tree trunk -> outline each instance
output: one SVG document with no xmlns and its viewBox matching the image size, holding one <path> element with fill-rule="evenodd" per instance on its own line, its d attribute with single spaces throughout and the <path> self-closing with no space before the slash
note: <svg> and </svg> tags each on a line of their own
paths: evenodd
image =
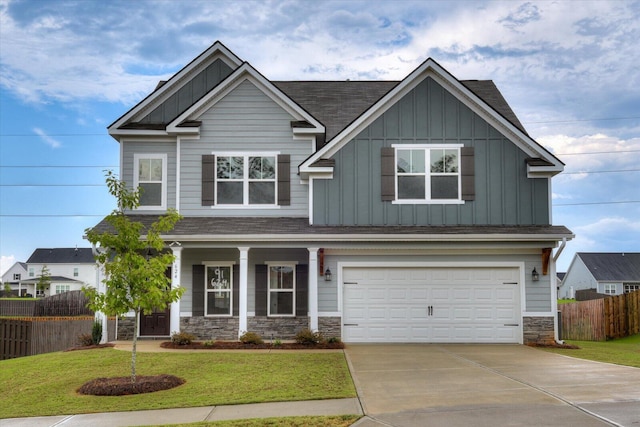
<svg viewBox="0 0 640 427">
<path fill-rule="evenodd" d="M 132 347 L 131 370 L 131 382 L 134 383 L 136 382 L 136 361 L 137 339 L 137 334 L 139 326 L 139 310 L 135 310 L 134 326 L 133 343 Z"/>
</svg>

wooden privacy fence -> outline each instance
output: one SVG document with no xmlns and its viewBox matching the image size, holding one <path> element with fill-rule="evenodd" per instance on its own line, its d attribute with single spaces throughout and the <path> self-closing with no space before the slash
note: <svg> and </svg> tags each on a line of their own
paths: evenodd
<svg viewBox="0 0 640 427">
<path fill-rule="evenodd" d="M 640 333 L 640 291 L 596 300 L 584 301 L 559 305 L 562 324 L 561 328 L 562 334 L 561 339 L 592 341 L 603 341 L 611 339 L 620 338 Z"/>
<path fill-rule="evenodd" d="M 88 300 L 81 290 L 61 293 L 45 298 L 24 300 L 10 299 L 4 299 L 0 300 L 0 316 L 24 316 L 28 317 L 35 316 L 90 316 L 95 313 L 86 307 Z"/>
<path fill-rule="evenodd" d="M 19 318 L 0 318 L 0 360 L 64 350 L 78 345 L 78 336 L 82 334 L 91 334 L 94 321 L 94 317 L 85 316 L 81 317 L 41 317 Z M 115 340 L 115 332 L 116 322 L 114 318 L 108 320 L 108 341 Z"/>
</svg>

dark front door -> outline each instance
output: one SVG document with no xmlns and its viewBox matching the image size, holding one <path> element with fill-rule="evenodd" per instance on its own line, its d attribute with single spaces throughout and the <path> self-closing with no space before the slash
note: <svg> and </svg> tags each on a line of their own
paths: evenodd
<svg viewBox="0 0 640 427">
<path fill-rule="evenodd" d="M 170 336 L 170 305 L 165 311 L 155 311 L 149 315 L 141 314 L 140 317 L 140 336 Z"/>
<path fill-rule="evenodd" d="M 166 309 L 163 310 L 155 309 L 151 314 L 147 315 L 140 313 L 140 336 L 170 336 L 170 305 L 168 305 Z M 165 273 L 168 278 L 171 278 L 171 267 L 169 267 Z"/>
</svg>

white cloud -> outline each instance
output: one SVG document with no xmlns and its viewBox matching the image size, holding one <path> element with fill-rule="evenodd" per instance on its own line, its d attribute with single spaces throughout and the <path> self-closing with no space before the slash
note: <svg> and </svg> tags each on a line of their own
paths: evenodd
<svg viewBox="0 0 640 427">
<path fill-rule="evenodd" d="M 0 257 L 0 276 L 1 276 L 15 264 L 16 260 L 14 255 L 11 255 L 7 256 L 3 255 L 1 256 Z"/>
<path fill-rule="evenodd" d="M 33 128 L 34 133 L 35 133 L 48 145 L 52 148 L 57 149 L 55 148 L 59 148 L 63 145 L 59 141 L 52 137 L 48 135 L 42 130 L 39 128 Z"/>
</svg>

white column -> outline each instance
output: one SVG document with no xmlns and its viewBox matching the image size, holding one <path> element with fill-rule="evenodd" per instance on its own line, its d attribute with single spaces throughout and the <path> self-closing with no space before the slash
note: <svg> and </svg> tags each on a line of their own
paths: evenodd
<svg viewBox="0 0 640 427">
<path fill-rule="evenodd" d="M 310 320 L 310 329 L 314 332 L 318 331 L 318 279 L 319 275 L 318 266 L 318 252 L 319 248 L 308 248 L 309 254 L 308 301 L 308 308 Z"/>
<path fill-rule="evenodd" d="M 240 253 L 239 260 L 240 262 L 239 269 L 239 320 L 238 337 L 240 337 L 243 333 L 248 331 L 247 313 L 248 305 L 247 301 L 248 297 L 248 255 L 249 247 L 239 247 L 238 249 Z"/>
<path fill-rule="evenodd" d="M 101 322 L 102 326 L 102 335 L 100 343 L 103 344 L 108 342 L 108 317 L 105 313 L 101 312 L 96 312 L 94 316 L 96 322 Z M 106 286 L 104 282 L 105 277 L 103 267 L 102 265 L 98 264 L 96 268 L 96 284 L 98 292 L 103 294 L 106 293 Z"/>
<path fill-rule="evenodd" d="M 170 246 L 175 257 L 172 267 L 172 274 L 171 285 L 172 289 L 180 287 L 181 269 L 181 260 L 182 246 Z M 180 332 L 180 300 L 171 303 L 170 312 L 170 334 L 172 335 L 175 333 Z"/>
</svg>

